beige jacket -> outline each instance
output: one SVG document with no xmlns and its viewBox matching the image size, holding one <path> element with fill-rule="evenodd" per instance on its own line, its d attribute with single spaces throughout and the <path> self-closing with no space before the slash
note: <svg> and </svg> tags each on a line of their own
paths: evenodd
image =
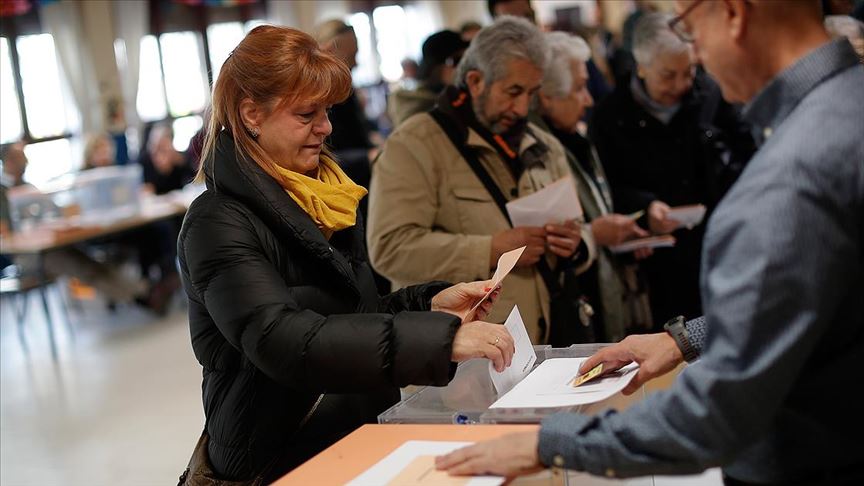
<svg viewBox="0 0 864 486">
<path fill-rule="evenodd" d="M 436 279 L 454 282 L 467 282 L 490 278 L 493 270 L 489 268 L 492 235 L 511 227 L 488 192 L 432 117 L 423 113 L 411 117 L 390 136 L 373 168 L 369 206 L 368 239 L 371 262 L 378 272 L 390 279 L 396 288 Z M 531 128 L 535 136 L 526 135 L 519 149 L 520 155 L 539 143 L 546 151 L 542 164 L 535 164 L 525 170 L 517 183 L 495 149 L 474 131 L 469 129 L 467 144 L 478 149 L 479 160 L 509 200 L 525 196 L 571 173 L 564 149 L 555 138 L 532 124 Z M 541 331 L 539 323 L 541 316 L 549 323 L 549 296 L 540 274 L 533 266 L 514 269 L 504 282 L 502 292 L 487 321 L 502 323 L 517 304 L 533 343 L 541 344 L 541 336 L 549 336 L 549 330 Z M 577 271 L 583 271 L 591 265 L 596 252 L 592 238 L 586 229 L 581 233 L 589 250 L 589 257 Z"/>
</svg>

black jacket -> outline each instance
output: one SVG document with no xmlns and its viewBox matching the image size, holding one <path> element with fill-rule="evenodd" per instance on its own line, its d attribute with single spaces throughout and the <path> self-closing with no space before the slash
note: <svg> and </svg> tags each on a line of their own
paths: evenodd
<svg viewBox="0 0 864 486">
<path fill-rule="evenodd" d="M 672 206 L 702 203 L 712 210 L 737 178 L 755 148 L 748 126 L 740 121 L 735 108 L 721 100 L 719 89 L 710 79 L 701 74 L 696 77 L 693 89 L 682 101 L 682 106 L 668 124 L 664 124 L 648 113 L 633 97 L 629 83 L 619 84 L 614 93 L 596 106 L 590 129 L 590 137 L 596 148 L 610 183 L 616 211 L 625 214 L 646 209 L 653 200 L 660 200 Z M 707 214 L 704 222 L 692 230 L 681 229 L 673 233 L 677 240 L 675 248 L 658 250 L 642 264 L 648 276 L 655 326 L 679 314 L 694 318 L 701 315 L 699 288 L 699 264 Z M 640 222 L 644 226 L 647 219 L 644 215 Z"/>
<path fill-rule="evenodd" d="M 178 245 L 182 279 L 188 297 L 192 348 L 203 369 L 203 397 L 211 463 L 217 473 L 233 479 L 252 478 L 277 461 L 267 478 L 273 480 L 360 425 L 375 421 L 378 414 L 399 400 L 399 385 L 445 385 L 456 371 L 450 360 L 452 341 L 460 320 L 448 314 L 427 311 L 431 297 L 448 285 L 442 282 L 411 287 L 379 299 L 371 275 L 361 224 L 334 234 L 328 242 L 306 213 L 255 163 L 237 158 L 232 138 L 223 132 L 207 168 L 207 191 L 194 201 L 185 218 Z M 327 394 L 299 434 L 298 426 L 323 392 Z"/>
</svg>

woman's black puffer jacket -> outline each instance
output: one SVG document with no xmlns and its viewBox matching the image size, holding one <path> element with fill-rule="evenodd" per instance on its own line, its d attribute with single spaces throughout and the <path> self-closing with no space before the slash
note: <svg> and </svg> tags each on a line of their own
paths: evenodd
<svg viewBox="0 0 864 486">
<path fill-rule="evenodd" d="M 281 187 L 251 160 L 236 155 L 233 139 L 224 132 L 219 137 L 215 155 L 206 163 L 207 190 L 192 204 L 185 218 L 178 244 L 182 281 L 188 297 L 192 348 L 203 369 L 203 398 L 211 464 L 216 472 L 227 479 L 248 479 L 268 470 L 267 480 L 275 479 L 362 424 L 376 421 L 376 416 L 399 399 L 398 387 L 410 384 L 445 386 L 456 370 L 450 359 L 453 339 L 460 320 L 448 313 L 428 312 L 431 297 L 448 286 L 442 282 L 410 287 L 379 299 L 370 269 L 361 223 L 334 234 L 329 241 Z M 298 432 L 298 427 L 322 394 L 326 394 L 308 422 Z"/>
</svg>

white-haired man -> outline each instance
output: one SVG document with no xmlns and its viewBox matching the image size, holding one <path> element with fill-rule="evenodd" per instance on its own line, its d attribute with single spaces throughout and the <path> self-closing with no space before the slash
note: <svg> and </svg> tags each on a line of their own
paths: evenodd
<svg viewBox="0 0 864 486">
<path fill-rule="evenodd" d="M 818 1 L 728 0 L 724 1 L 678 0 L 674 30 L 694 45 L 700 61 L 717 80 L 727 101 L 748 103 L 743 114 L 761 133 L 765 141 L 711 218 L 706 235 L 701 286 L 706 319 L 681 326 L 680 321 L 669 325 L 669 334 L 633 336 L 598 353 L 585 367 L 604 362 L 610 370 L 635 360 L 641 365 L 636 384 L 673 369 L 684 357 L 700 361 L 684 369 L 670 390 L 654 394 L 624 412 L 588 417 L 576 414 L 556 414 L 545 419 L 539 431 L 480 444 L 439 459 L 438 466 L 458 474 L 489 472 L 511 476 L 534 470 L 544 464 L 614 476 L 691 473 L 722 465 L 726 484 L 864 485 L 864 459 L 860 444 L 864 429 L 859 403 L 849 395 L 861 382 L 857 366 L 864 351 L 864 313 L 860 312 L 864 281 L 864 151 L 859 120 L 864 119 L 864 68 L 846 39 L 831 41 L 823 26 Z"/>
<path fill-rule="evenodd" d="M 390 136 L 373 171 L 370 200 L 368 240 L 371 260 L 376 270 L 391 280 L 396 288 L 431 279 L 454 282 L 489 278 L 501 253 L 523 246 L 527 247 L 507 281 L 489 320 L 502 323 L 516 303 L 534 343 L 548 342 L 553 334 L 546 278 L 565 267 L 587 268 L 593 256 L 593 245 L 575 220 L 538 227 L 511 227 L 503 207 L 505 202 L 534 192 L 570 173 L 563 148 L 554 138 L 526 121 L 532 99 L 539 90 L 549 52 L 542 33 L 527 20 L 504 16 L 476 36 L 457 67 L 456 86 L 444 91 L 435 110 L 409 118 Z"/>
</svg>

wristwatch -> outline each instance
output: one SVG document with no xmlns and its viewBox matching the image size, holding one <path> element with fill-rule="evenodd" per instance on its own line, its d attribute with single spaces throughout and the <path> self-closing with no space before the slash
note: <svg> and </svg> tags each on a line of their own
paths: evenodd
<svg viewBox="0 0 864 486">
<path fill-rule="evenodd" d="M 690 342 L 689 337 L 689 333 L 684 323 L 684 316 L 677 316 L 667 322 L 664 326 L 665 331 L 674 339 L 686 362 L 690 363 L 694 361 L 698 358 L 698 354 Z"/>
</svg>

